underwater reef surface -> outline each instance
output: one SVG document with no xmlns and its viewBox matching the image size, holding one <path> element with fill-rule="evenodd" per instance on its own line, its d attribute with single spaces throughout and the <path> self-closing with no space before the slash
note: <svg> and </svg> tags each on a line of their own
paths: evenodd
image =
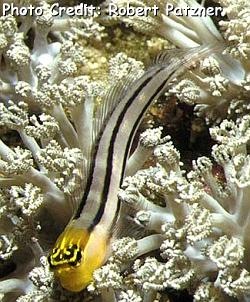
<svg viewBox="0 0 250 302">
<path fill-rule="evenodd" d="M 249 235 L 250 215 L 250 158 L 249 151 L 250 131 L 249 92 L 250 88 L 249 61 L 250 3 L 246 0 L 197 1 L 193 0 L 160 0 L 60 1 L 60 7 L 73 8 L 80 4 L 100 6 L 101 14 L 95 13 L 91 16 L 67 15 L 53 16 L 52 8 L 56 1 L 19 0 L 3 2 L 18 9 L 31 7 L 41 9 L 42 15 L 29 14 L 23 15 L 5 13 L 1 6 L 0 32 L 0 301 L 105 301 L 109 302 L 250 301 L 250 239 Z M 128 159 L 118 158 L 126 163 L 123 167 L 122 182 L 113 202 L 113 206 L 120 209 L 116 219 L 112 218 L 112 199 L 106 202 L 111 208 L 99 210 L 98 223 L 90 214 L 100 206 L 97 201 L 85 210 L 82 201 L 89 187 L 93 162 L 102 146 L 108 148 L 118 140 L 114 135 L 106 147 L 102 139 L 114 130 L 110 115 L 114 116 L 130 93 L 131 106 L 140 99 L 138 95 L 151 104 L 131 139 L 125 131 L 124 139 L 128 140 Z M 157 89 L 158 70 L 169 70 L 175 74 L 169 77 L 168 86 L 160 95 L 151 96 L 151 90 Z M 109 14 L 109 7 L 115 7 L 121 12 L 126 8 L 149 11 L 148 15 Z M 223 12 L 215 16 L 194 16 L 194 10 L 202 12 L 209 10 Z M 63 278 L 72 286 L 82 282 L 85 286 L 74 292 L 67 290 Z M 102 229 L 99 222 L 110 213 L 110 228 Z M 80 211 L 79 229 L 71 222 Z M 137 118 L 131 115 L 126 129 L 130 129 Z M 165 5 L 171 5 L 178 9 L 168 15 Z M 107 176 L 111 170 L 108 160 L 104 170 Z M 84 270 L 78 275 L 73 273 L 84 264 Z M 156 15 L 152 8 L 155 4 L 159 10 Z M 181 58 L 190 56 L 188 63 Z M 91 227 L 84 229 L 87 220 Z M 185 17 L 179 12 L 189 12 Z M 151 89 L 147 89 L 147 83 L 151 83 Z"/>
</svg>

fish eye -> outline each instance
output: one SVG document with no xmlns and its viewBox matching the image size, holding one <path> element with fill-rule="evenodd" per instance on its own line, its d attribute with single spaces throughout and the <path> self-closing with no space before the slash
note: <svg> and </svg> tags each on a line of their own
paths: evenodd
<svg viewBox="0 0 250 302">
<path fill-rule="evenodd" d="M 72 260 L 70 260 L 69 265 L 73 266 L 77 266 L 80 262 L 82 257 L 81 251 L 79 249 L 76 253 L 75 258 L 72 262 Z"/>
<path fill-rule="evenodd" d="M 82 258 L 82 253 L 80 248 L 76 246 L 74 246 L 70 251 L 72 256 L 71 257 L 69 261 L 69 265 L 73 266 L 77 266 L 77 264 L 79 264 Z"/>
</svg>

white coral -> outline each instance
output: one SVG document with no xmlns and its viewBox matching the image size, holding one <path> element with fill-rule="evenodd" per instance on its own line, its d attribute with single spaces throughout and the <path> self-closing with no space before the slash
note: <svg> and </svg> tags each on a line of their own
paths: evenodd
<svg viewBox="0 0 250 302">
<path fill-rule="evenodd" d="M 36 187 L 30 183 L 31 184 L 25 184 L 25 188 L 14 186 L 12 186 L 10 190 L 11 197 L 10 201 L 14 200 L 13 201 L 17 207 L 21 209 L 22 213 L 26 216 L 35 216 L 38 212 L 38 210 L 44 202 L 44 196 L 43 196 L 40 188 Z"/>
<path fill-rule="evenodd" d="M 158 247 L 161 257 L 169 262 L 160 261 L 153 258 L 146 258 L 145 262 L 136 260 L 134 266 L 133 281 L 137 287 L 142 287 L 147 290 L 159 291 L 169 286 L 176 289 L 189 288 L 191 283 L 199 282 L 196 278 L 208 278 L 210 284 L 207 288 L 204 284 L 197 285 L 197 290 L 194 295 L 196 301 L 214 299 L 214 301 L 223 301 L 227 295 L 239 298 L 242 294 L 246 298 L 248 291 L 248 276 L 249 250 L 247 229 L 249 225 L 249 211 L 248 198 L 249 178 L 247 172 L 249 168 L 248 151 L 247 147 L 250 139 L 248 133 L 248 115 L 236 122 L 224 120 L 220 126 L 216 126 L 210 130 L 218 144 L 213 147 L 213 156 L 215 161 L 221 165 L 224 173 L 223 178 L 219 180 L 213 173 L 213 161 L 207 157 L 201 157 L 193 162 L 194 170 L 188 173 L 188 179 L 181 169 L 179 153 L 174 152 L 174 159 L 170 156 L 162 156 L 165 144 L 154 147 L 158 166 L 139 171 L 132 177 L 125 179 L 124 188 L 120 195 L 123 200 L 139 211 L 136 216 L 135 221 L 147 229 L 162 235 L 162 242 Z M 152 192 L 160 193 L 166 204 L 166 208 L 152 205 L 153 196 Z M 136 241 L 139 242 L 144 239 L 144 247 L 152 245 L 148 237 Z M 217 272 L 218 276 L 214 283 L 209 276 Z M 164 160 L 168 161 L 175 164 L 164 164 Z M 167 146 L 174 150 L 168 141 Z M 147 180 L 143 177 L 147 175 Z M 125 256 L 123 260 L 125 264 Z"/>
<path fill-rule="evenodd" d="M 120 274 L 120 268 L 118 264 L 116 263 L 108 263 L 101 268 L 96 270 L 93 275 L 94 281 L 94 285 L 98 290 L 111 288 L 118 289 L 122 287 L 122 277 Z"/>
<path fill-rule="evenodd" d="M 0 219 L 0 257 L 5 261 L 9 259 L 16 261 L 18 269 L 0 283 L 1 298 L 7 300 L 7 292 L 16 292 L 20 297 L 13 298 L 18 301 L 73 301 L 81 298 L 81 293 L 75 297 L 64 295 L 55 283 L 46 261 L 42 258 L 42 267 L 37 258 L 49 244 L 43 237 L 49 228 L 49 238 L 54 238 L 55 225 L 60 229 L 71 216 L 72 210 L 78 203 L 85 183 L 85 173 L 89 168 L 91 148 L 95 143 L 98 129 L 92 129 L 92 119 L 97 128 L 100 104 L 114 94 L 117 82 L 122 88 L 144 73 L 143 63 L 127 56 L 121 48 L 116 56 L 112 54 L 109 63 L 109 74 L 104 81 L 92 81 L 91 77 L 84 74 L 89 54 L 84 47 L 105 47 L 104 53 L 116 48 L 115 44 L 106 41 L 107 35 L 106 24 L 124 23 L 142 34 L 164 37 L 180 48 L 193 47 L 203 44 L 226 43 L 221 48 L 211 47 L 212 56 L 205 58 L 202 62 L 190 65 L 187 72 L 177 81 L 173 80 L 167 95 L 174 94 L 182 102 L 194 105 L 197 114 L 217 123 L 229 114 L 230 118 L 211 128 L 210 134 L 217 143 L 212 150 L 212 159 L 202 156 L 193 162 L 193 170 L 188 174 L 184 171 L 180 153 L 174 146 L 169 136 L 160 137 L 166 131 L 162 127 L 147 130 L 141 134 L 138 146 L 128 162 L 125 172 L 126 176 L 119 195 L 120 199 L 133 209 L 136 222 L 148 232 L 139 239 L 124 238 L 114 242 L 112 256 L 104 266 L 95 272 L 93 287 L 101 293 L 102 299 L 137 302 L 159 300 L 158 291 L 166 293 L 168 288 L 189 290 L 194 296 L 194 301 L 224 301 L 233 298 L 249 301 L 249 265 L 250 261 L 249 218 L 249 139 L 249 99 L 249 3 L 245 0 L 217 0 L 225 9 L 227 17 L 219 22 L 218 29 L 209 17 L 191 18 L 164 14 L 165 5 L 171 3 L 184 8 L 188 5 L 203 8 L 196 0 L 179 1 L 125 0 L 109 0 L 105 4 L 114 3 L 120 7 L 130 4 L 135 7 L 158 5 L 162 11 L 157 15 L 109 18 L 104 16 L 54 18 L 51 14 L 49 1 L 24 0 L 12 2 L 16 5 L 43 5 L 43 16 L 15 17 L 9 15 L 0 17 L 0 43 L 1 67 L 0 92 L 0 125 L 4 134 L 0 144 Z M 18 137 L 11 147 L 7 146 L 5 130 L 7 134 L 17 132 Z M 222 177 L 218 178 L 212 170 L 220 164 Z M 152 167 L 143 166 L 148 158 L 157 164 Z M 22 255 L 30 255 L 22 268 Z M 54 296 L 57 290 L 62 293 Z"/>
</svg>

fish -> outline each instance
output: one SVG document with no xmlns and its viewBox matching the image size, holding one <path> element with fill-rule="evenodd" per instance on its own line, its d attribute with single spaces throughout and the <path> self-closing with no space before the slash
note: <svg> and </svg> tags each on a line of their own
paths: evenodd
<svg viewBox="0 0 250 302">
<path fill-rule="evenodd" d="M 109 253 L 110 242 L 121 213 L 121 203 L 118 197 L 118 191 L 122 184 L 134 136 L 145 114 L 153 101 L 165 92 L 170 82 L 179 74 L 202 58 L 221 51 L 224 47 L 221 42 L 214 45 L 203 46 L 194 49 L 181 51 L 174 50 L 171 54 L 167 53 L 161 54 L 150 68 L 137 80 L 133 81 L 134 75 L 130 75 L 130 80 L 125 80 L 114 89 L 102 112 L 103 118 L 96 141 L 84 193 L 78 207 L 71 220 L 58 238 L 48 257 L 49 264 L 62 286 L 68 291 L 77 292 L 81 291 L 87 287 L 93 279 L 93 272 L 104 264 Z"/>
</svg>

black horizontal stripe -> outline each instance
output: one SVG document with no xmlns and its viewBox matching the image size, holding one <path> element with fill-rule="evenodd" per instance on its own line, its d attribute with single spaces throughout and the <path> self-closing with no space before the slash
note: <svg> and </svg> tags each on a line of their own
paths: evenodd
<svg viewBox="0 0 250 302">
<path fill-rule="evenodd" d="M 108 156 L 106 166 L 107 167 L 106 172 L 103 189 L 101 203 L 95 217 L 93 221 L 92 226 L 95 226 L 100 220 L 103 214 L 107 200 L 108 193 L 110 185 L 110 181 L 112 173 L 113 167 L 113 153 L 115 141 L 118 132 L 125 114 L 128 109 L 145 86 L 146 85 L 151 81 L 152 77 L 152 76 L 148 78 L 136 89 L 136 90 L 126 103 L 123 109 L 120 113 L 115 126 L 112 132 L 111 138 L 110 139 L 110 143 L 108 151 Z"/>
<path fill-rule="evenodd" d="M 119 187 L 121 187 L 123 181 L 127 159 L 128 158 L 132 142 L 136 131 L 139 125 L 142 120 L 145 113 L 149 107 L 155 99 L 158 94 L 159 94 L 166 84 L 166 83 L 170 77 L 174 74 L 174 72 L 170 74 L 166 80 L 162 83 L 154 94 L 146 104 L 142 110 L 135 123 L 134 124 L 129 136 L 128 143 L 126 147 L 125 153 L 123 161 L 122 173 Z M 118 217 L 120 206 L 120 201 L 118 198 L 118 206 L 116 210 L 115 217 Z"/>
<path fill-rule="evenodd" d="M 74 220 L 75 219 L 79 218 L 82 213 L 87 202 L 89 193 L 91 189 L 91 186 L 93 182 L 93 178 L 96 165 L 96 159 L 98 151 L 98 145 L 100 141 L 105 127 L 108 124 L 104 125 L 103 124 L 103 128 L 97 140 L 90 168 L 90 173 L 89 173 L 84 193 L 78 208 L 74 216 Z M 101 198 L 102 202 L 93 222 L 93 226 L 96 225 L 99 220 L 97 217 L 101 218 L 104 210 L 107 199 L 102 199 L 107 193 L 105 193 L 105 188 L 109 189 L 109 181 L 111 174 L 112 169 L 110 169 L 112 162 L 112 158 L 113 154 L 110 154 L 110 148 L 109 148 L 107 162 L 106 167 L 106 174 L 104 182 L 104 187 Z M 153 74 L 146 78 L 140 86 L 136 90 L 126 103 L 122 111 L 118 117 L 118 120 L 114 129 L 112 133 L 111 142 L 111 148 L 113 144 L 113 136 L 115 129 L 120 127 L 121 120 L 122 117 L 133 102 L 135 98 L 141 91 L 145 86 L 162 68 L 160 70 L 156 70 Z M 109 178 L 107 180 L 107 173 Z M 112 114 L 111 117 L 112 119 Z"/>
<path fill-rule="evenodd" d="M 102 216 L 107 202 L 108 194 L 110 188 L 110 184 L 111 180 L 113 167 L 114 147 L 117 137 L 117 135 L 124 119 L 126 118 L 126 113 L 135 100 L 147 85 L 152 79 L 165 68 L 160 68 L 150 77 L 145 80 L 137 89 L 134 93 L 126 103 L 117 120 L 117 122 L 113 130 L 112 135 L 110 141 L 111 142 L 108 151 L 107 167 L 104 184 L 102 195 L 102 201 L 100 205 L 99 209 L 93 221 L 93 226 L 97 224 L 100 220 Z M 127 157 L 132 143 L 132 139 L 135 132 L 145 112 L 155 98 L 155 97 L 162 89 L 165 85 L 169 77 L 159 86 L 155 87 L 156 90 L 152 96 L 152 97 L 147 100 L 145 105 L 141 110 L 140 114 L 135 122 L 131 123 L 132 130 L 129 132 L 129 136 L 127 140 L 127 144 L 126 149 L 123 160 L 123 167 L 121 172 L 121 176 L 120 183 L 121 184 L 124 173 L 126 162 Z M 116 212 L 116 216 L 119 211 L 119 203 Z M 168 75 L 171 76 L 172 74 Z"/>
</svg>

